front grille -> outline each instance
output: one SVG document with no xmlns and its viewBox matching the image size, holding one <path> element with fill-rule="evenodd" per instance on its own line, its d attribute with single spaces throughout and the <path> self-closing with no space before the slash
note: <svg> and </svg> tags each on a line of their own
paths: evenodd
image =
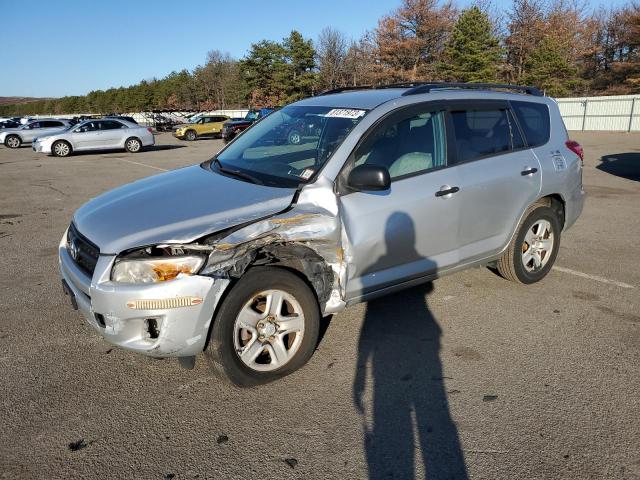
<svg viewBox="0 0 640 480">
<path fill-rule="evenodd" d="M 84 271 L 91 276 L 92 276 L 96 266 L 100 252 L 98 247 L 81 234 L 78 231 L 72 222 L 68 230 L 67 237 L 67 251 L 76 264 Z"/>
</svg>

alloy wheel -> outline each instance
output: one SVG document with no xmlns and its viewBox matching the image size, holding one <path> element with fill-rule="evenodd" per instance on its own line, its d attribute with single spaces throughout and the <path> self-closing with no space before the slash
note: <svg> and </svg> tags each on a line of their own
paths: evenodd
<svg viewBox="0 0 640 480">
<path fill-rule="evenodd" d="M 551 254 L 554 247 L 554 237 L 552 227 L 550 222 L 541 218 L 533 224 L 526 233 L 521 249 L 523 266 L 527 272 L 533 272 L 542 269 L 547 263 L 551 257 Z"/>
<path fill-rule="evenodd" d="M 299 302 L 290 294 L 281 290 L 267 290 L 254 295 L 241 309 L 235 321 L 233 334 L 235 351 L 242 362 L 250 369 L 263 372 L 275 370 L 284 366 L 293 358 L 300 347 L 304 333 L 305 320 L 302 308 Z"/>
</svg>

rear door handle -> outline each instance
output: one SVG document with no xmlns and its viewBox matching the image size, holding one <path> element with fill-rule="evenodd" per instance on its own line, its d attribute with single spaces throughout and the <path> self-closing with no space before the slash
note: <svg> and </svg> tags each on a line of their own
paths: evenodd
<svg viewBox="0 0 640 480">
<path fill-rule="evenodd" d="M 459 187 L 455 186 L 452 187 L 444 186 L 440 190 L 435 193 L 435 197 L 440 197 L 450 195 L 455 193 L 459 191 Z"/>
<path fill-rule="evenodd" d="M 538 170 L 537 168 L 526 168 L 525 166 L 525 170 L 521 171 L 521 175 L 524 176 L 535 174 Z"/>
</svg>

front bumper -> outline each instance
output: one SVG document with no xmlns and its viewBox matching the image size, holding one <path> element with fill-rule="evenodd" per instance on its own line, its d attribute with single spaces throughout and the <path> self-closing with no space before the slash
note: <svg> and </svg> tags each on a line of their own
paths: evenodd
<svg viewBox="0 0 640 480">
<path fill-rule="evenodd" d="M 47 142 L 35 141 L 37 142 L 32 142 L 32 148 L 34 152 L 51 154 L 51 142 Z"/>
<path fill-rule="evenodd" d="M 76 265 L 66 249 L 66 232 L 59 246 L 59 264 L 62 278 L 75 298 L 79 310 L 93 329 L 111 344 L 153 357 L 175 357 L 196 355 L 204 349 L 210 325 L 216 306 L 229 283 L 228 279 L 215 279 L 199 275 L 187 276 L 163 283 L 134 285 L 128 284 L 117 284 L 110 281 L 110 272 L 115 259 L 115 255 L 100 255 L 97 265 L 92 278 Z M 195 297 L 203 299 L 201 304 L 163 309 L 134 309 L 127 305 L 138 300 L 177 300 L 182 297 Z"/>
<path fill-rule="evenodd" d="M 173 130 L 172 135 L 177 138 L 182 139 L 184 138 L 184 133 L 178 134 L 175 130 L 174 132 Z"/>
</svg>

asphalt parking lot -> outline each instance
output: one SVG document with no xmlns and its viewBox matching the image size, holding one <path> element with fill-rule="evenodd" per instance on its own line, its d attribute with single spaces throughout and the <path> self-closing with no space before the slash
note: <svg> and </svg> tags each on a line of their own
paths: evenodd
<svg viewBox="0 0 640 480">
<path fill-rule="evenodd" d="M 35 154 L 28 146 L 14 151 L 0 146 L 0 377 L 2 386 L 0 424 L 0 477 L 5 478 L 285 478 L 320 478 L 640 479 L 640 265 L 637 242 L 640 237 L 640 134 L 586 133 L 572 135 L 586 148 L 584 183 L 589 196 L 581 219 L 564 235 L 556 267 L 543 282 L 530 286 L 513 285 L 484 268 L 467 271 L 367 304 L 357 305 L 330 319 L 318 349 L 307 366 L 277 383 L 253 389 L 237 389 L 212 378 L 202 358 L 193 370 L 182 370 L 175 360 L 156 361 L 111 347 L 92 332 L 61 291 L 57 265 L 57 245 L 75 210 L 91 197 L 129 181 L 206 160 L 222 146 L 218 139 L 184 143 L 166 134 L 158 135 L 155 149 L 138 154 L 119 152 L 82 154 L 62 159 Z"/>
</svg>

